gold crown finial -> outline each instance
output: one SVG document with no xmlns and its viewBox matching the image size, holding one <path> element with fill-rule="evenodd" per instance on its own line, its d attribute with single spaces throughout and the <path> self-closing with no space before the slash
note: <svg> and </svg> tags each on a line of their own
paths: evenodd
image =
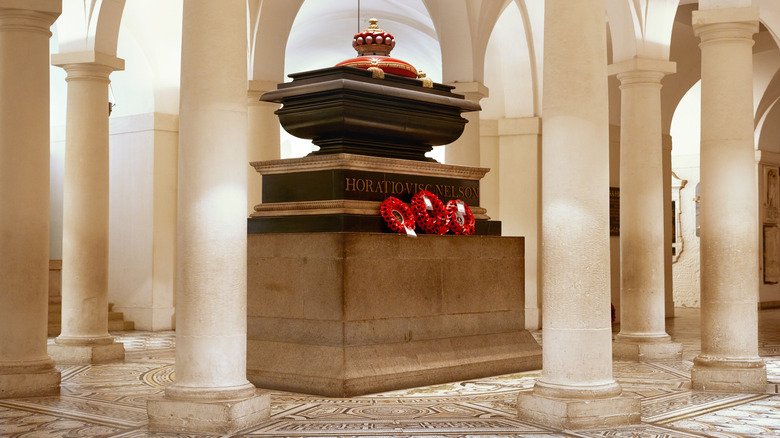
<svg viewBox="0 0 780 438">
<path fill-rule="evenodd" d="M 369 26 L 367 30 L 376 31 L 382 32 L 382 31 L 378 26 L 378 19 L 373 17 L 369 19 Z"/>
</svg>

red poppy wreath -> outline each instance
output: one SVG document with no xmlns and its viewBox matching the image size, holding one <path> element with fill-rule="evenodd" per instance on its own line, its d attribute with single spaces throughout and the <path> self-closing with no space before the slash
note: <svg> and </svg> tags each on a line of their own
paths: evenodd
<svg viewBox="0 0 780 438">
<path fill-rule="evenodd" d="M 448 230 L 448 215 L 444 205 L 438 197 L 429 191 L 420 191 L 412 197 L 411 204 L 411 208 L 415 216 L 416 224 L 427 234 L 433 234 L 444 235 Z"/>
<path fill-rule="evenodd" d="M 467 204 L 459 199 L 449 201 L 446 206 L 449 219 L 449 229 L 457 235 L 470 235 L 474 233 L 475 227 L 475 219 L 470 209 Z"/>
<path fill-rule="evenodd" d="M 401 234 L 409 234 L 414 235 L 415 220 L 411 210 L 405 203 L 394 197 L 389 197 L 383 201 L 380 207 L 381 214 L 391 229 Z"/>
</svg>

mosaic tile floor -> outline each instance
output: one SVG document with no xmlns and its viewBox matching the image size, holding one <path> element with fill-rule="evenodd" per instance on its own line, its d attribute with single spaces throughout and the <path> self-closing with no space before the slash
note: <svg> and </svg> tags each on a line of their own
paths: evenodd
<svg viewBox="0 0 780 438">
<path fill-rule="evenodd" d="M 531 437 L 536 438 L 582 438 L 605 437 L 648 438 L 707 437 L 711 438 L 780 437 L 780 397 L 777 390 L 780 383 L 780 308 L 760 312 L 760 351 L 766 360 L 770 384 L 766 394 L 706 393 L 690 390 L 690 360 L 700 351 L 698 309 L 677 309 L 677 318 L 668 321 L 668 330 L 674 341 L 684 343 L 684 361 L 638 363 L 614 362 L 614 373 L 626 393 L 641 397 L 642 425 L 604 430 L 562 431 L 515 419 L 517 392 L 530 390 L 540 375 L 540 370 L 346 399 L 339 399 L 280 392 L 272 393 L 272 418 L 235 435 L 239 437 L 401 437 L 452 438 L 458 437 L 489 438 Z M 86 366 L 61 366 L 62 384 L 60 397 L 0 400 L 0 437 L 160 437 L 187 437 L 192 435 L 153 434 L 147 430 L 146 398 L 161 393 L 174 377 L 174 332 L 156 333 L 135 331 L 114 333 L 126 348 L 126 361 L 117 364 Z"/>
</svg>

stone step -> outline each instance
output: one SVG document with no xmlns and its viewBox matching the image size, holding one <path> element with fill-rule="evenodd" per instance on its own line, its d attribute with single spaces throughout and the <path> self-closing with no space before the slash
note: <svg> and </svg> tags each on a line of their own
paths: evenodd
<svg viewBox="0 0 780 438">
<path fill-rule="evenodd" d="M 59 302 L 51 302 L 54 301 L 50 298 L 49 304 L 47 336 L 52 337 L 57 337 L 61 332 L 61 319 L 62 309 L 61 300 L 56 300 Z M 124 321 L 124 316 L 123 312 L 113 312 L 114 303 L 109 303 L 108 308 L 108 331 L 125 331 L 134 330 L 134 321 Z"/>
<path fill-rule="evenodd" d="M 121 331 L 125 330 L 125 322 L 122 320 L 109 320 L 108 323 L 108 331 Z"/>
</svg>

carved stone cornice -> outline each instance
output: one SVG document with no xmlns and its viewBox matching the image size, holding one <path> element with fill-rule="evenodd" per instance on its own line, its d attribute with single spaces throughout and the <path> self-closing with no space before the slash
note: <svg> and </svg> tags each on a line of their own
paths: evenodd
<svg viewBox="0 0 780 438">
<path fill-rule="evenodd" d="M 285 159 L 251 162 L 256 171 L 264 175 L 325 170 L 343 169 L 430 176 L 435 177 L 458 178 L 472 180 L 481 180 L 490 169 L 486 168 L 445 164 L 430 162 L 408 160 L 340 153 L 291 159 Z"/>
</svg>

